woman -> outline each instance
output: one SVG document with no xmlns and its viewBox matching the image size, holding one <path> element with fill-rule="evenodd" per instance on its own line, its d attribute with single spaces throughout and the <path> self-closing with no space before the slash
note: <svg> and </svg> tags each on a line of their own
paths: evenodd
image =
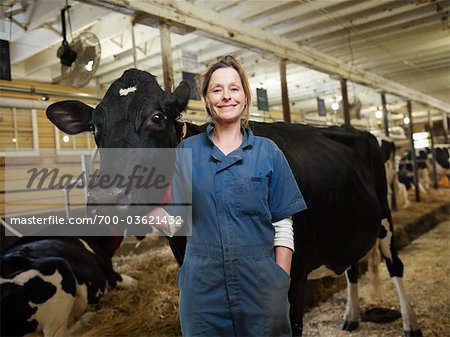
<svg viewBox="0 0 450 337">
<path fill-rule="evenodd" d="M 201 78 L 200 84 L 207 111 L 213 123 L 209 125 L 206 132 L 186 139 L 179 147 L 192 149 L 192 172 L 178 172 L 177 177 L 192 176 L 192 235 L 187 237 L 186 255 L 178 276 L 178 283 L 180 290 L 180 319 L 183 336 L 290 336 L 288 292 L 290 281 L 289 277 L 292 254 L 294 249 L 292 223 L 290 216 L 305 209 L 305 204 L 289 166 L 283 154 L 271 140 L 253 135 L 252 131 L 242 126 L 241 121 L 243 116 L 247 127 L 251 97 L 248 80 L 243 68 L 235 58 L 227 55 L 211 66 Z M 174 200 L 183 194 L 180 181 L 174 181 Z M 174 208 L 166 207 L 167 213 L 163 209 L 155 210 L 153 214 L 178 214 Z M 162 229 L 169 235 L 173 235 L 177 228 L 163 225 Z M 177 164 L 177 171 L 183 171 L 183 165 Z"/>
</svg>

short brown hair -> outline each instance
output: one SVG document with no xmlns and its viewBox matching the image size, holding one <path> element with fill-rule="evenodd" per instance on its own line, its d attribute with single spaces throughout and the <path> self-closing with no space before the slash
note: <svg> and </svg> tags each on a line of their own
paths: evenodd
<svg viewBox="0 0 450 337">
<path fill-rule="evenodd" d="M 250 104 L 251 106 L 251 92 L 249 83 L 247 75 L 245 71 L 240 62 L 230 55 L 225 55 L 227 56 L 222 57 L 215 63 L 210 66 L 204 74 L 200 76 L 198 80 L 199 84 L 198 87 L 200 88 L 202 97 L 206 101 L 207 92 L 210 80 L 212 75 L 217 69 L 226 68 L 231 68 L 235 69 L 238 73 L 242 84 L 244 93 L 246 97 L 246 103 L 244 109 L 244 125 L 248 127 Z M 206 106 L 207 113 L 211 116 L 208 106 Z"/>
</svg>

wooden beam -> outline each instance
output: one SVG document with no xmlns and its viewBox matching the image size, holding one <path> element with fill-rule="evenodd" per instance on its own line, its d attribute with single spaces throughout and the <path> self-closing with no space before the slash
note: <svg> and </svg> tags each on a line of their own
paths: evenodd
<svg viewBox="0 0 450 337">
<path fill-rule="evenodd" d="M 291 62 L 302 64 L 314 69 L 378 89 L 382 90 L 388 93 L 419 102 L 444 111 L 450 111 L 450 104 L 393 81 L 348 64 L 319 51 L 274 34 L 270 33 L 252 25 L 246 24 L 239 20 L 229 17 L 225 20 L 221 14 L 206 8 L 199 7 L 187 0 L 155 0 L 151 1 L 137 0 L 104 0 L 104 4 L 110 6 L 116 5 L 120 8 L 125 5 L 136 13 L 142 12 L 159 20 L 172 22 L 194 28 L 199 32 L 218 40 L 241 47 L 253 49 L 264 53 L 268 53 Z M 83 2 L 90 2 L 89 0 Z"/>
<path fill-rule="evenodd" d="M 282 59 L 281 61 L 280 59 L 280 71 L 281 93 L 282 97 L 283 115 L 284 122 L 291 123 L 291 119 L 290 108 L 289 98 L 286 74 L 286 60 Z"/>
</svg>

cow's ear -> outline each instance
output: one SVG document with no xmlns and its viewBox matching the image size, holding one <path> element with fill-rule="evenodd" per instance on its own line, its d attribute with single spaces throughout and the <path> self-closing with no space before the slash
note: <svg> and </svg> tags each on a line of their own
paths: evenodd
<svg viewBox="0 0 450 337">
<path fill-rule="evenodd" d="M 190 86 L 188 82 L 186 81 L 182 81 L 173 93 L 177 98 L 178 105 L 179 109 L 178 112 L 180 113 L 186 109 L 190 96 Z"/>
<path fill-rule="evenodd" d="M 92 117 L 92 111 L 95 109 L 79 101 L 72 100 L 68 100 L 54 103 L 49 106 L 46 111 L 47 116 L 50 121 L 62 131 L 68 134 L 77 134 L 81 132 L 90 130 L 90 124 Z"/>
</svg>

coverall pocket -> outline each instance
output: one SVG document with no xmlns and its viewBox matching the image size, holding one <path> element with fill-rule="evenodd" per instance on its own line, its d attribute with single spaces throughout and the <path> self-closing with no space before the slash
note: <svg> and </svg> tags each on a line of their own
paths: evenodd
<svg viewBox="0 0 450 337">
<path fill-rule="evenodd" d="M 236 210 L 238 214 L 251 215 L 265 215 L 268 211 L 268 188 L 269 178 L 265 177 L 237 177 L 234 184 L 235 204 Z"/>
<path fill-rule="evenodd" d="M 289 274 L 274 260 L 272 260 L 273 262 L 273 267 L 278 275 L 279 275 L 282 280 L 287 280 L 290 284 L 291 279 Z"/>
</svg>

